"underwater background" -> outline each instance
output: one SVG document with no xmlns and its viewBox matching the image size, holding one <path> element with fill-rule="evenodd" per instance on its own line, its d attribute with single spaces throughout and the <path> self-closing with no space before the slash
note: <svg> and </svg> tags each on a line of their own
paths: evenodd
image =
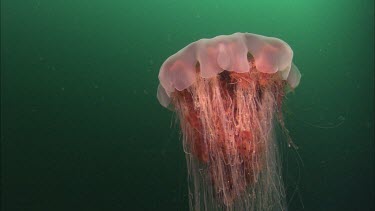
<svg viewBox="0 0 375 211">
<path fill-rule="evenodd" d="M 288 167 L 284 170 L 290 210 L 374 210 L 374 0 L 256 1 L 154 1 L 44 0 L 1 0 L 1 210 L 188 210 L 188 202 L 185 158 L 181 143 L 178 125 L 173 124 L 175 115 L 160 105 L 156 98 L 159 68 L 165 59 L 193 41 L 236 32 L 248 32 L 280 38 L 288 43 L 294 51 L 294 62 L 302 73 L 301 83 L 294 92 L 289 94 L 285 102 L 285 122 L 299 150 L 285 149 Z"/>
</svg>

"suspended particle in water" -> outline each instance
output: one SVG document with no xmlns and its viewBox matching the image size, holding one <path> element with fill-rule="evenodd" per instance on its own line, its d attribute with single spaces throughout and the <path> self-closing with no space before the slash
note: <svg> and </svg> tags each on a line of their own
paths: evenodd
<svg viewBox="0 0 375 211">
<path fill-rule="evenodd" d="M 188 171 L 189 191 L 189 206 L 191 210 L 286 210 L 285 193 L 281 175 L 281 165 L 278 153 L 278 146 L 274 133 L 274 124 L 277 120 L 285 128 L 282 118 L 282 104 L 287 89 L 293 89 L 298 86 L 301 76 L 299 70 L 292 62 L 293 52 L 289 45 L 280 39 L 247 33 L 234 33 L 236 34 L 218 36 L 211 39 L 202 39 L 190 44 L 167 59 L 163 64 L 159 73 L 160 82 L 157 93 L 157 97 L 162 106 L 173 109 L 177 113 L 183 136 L 183 147 L 185 152 Z"/>
</svg>

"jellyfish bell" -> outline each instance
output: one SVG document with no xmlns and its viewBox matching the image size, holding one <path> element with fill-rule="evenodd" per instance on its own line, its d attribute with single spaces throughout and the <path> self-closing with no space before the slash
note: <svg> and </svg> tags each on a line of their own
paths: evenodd
<svg viewBox="0 0 375 211">
<path fill-rule="evenodd" d="M 223 35 L 215 37 L 211 39 L 202 39 L 192 43 L 168 58 L 163 64 L 159 73 L 159 78 L 161 86 L 159 90 L 164 89 L 168 96 L 176 90 L 181 91 L 187 88 L 195 82 L 196 68 L 196 64 L 199 63 L 202 70 L 199 75 L 203 78 L 211 78 L 225 70 L 237 72 L 250 72 L 247 56 L 249 52 L 254 58 L 256 68 L 259 72 L 268 73 L 273 73 L 280 72 L 284 80 L 287 80 L 290 70 L 292 69 L 293 79 L 288 80 L 292 88 L 299 81 L 301 76 L 298 69 L 292 64 L 293 52 L 289 45 L 280 39 L 274 38 L 248 33 L 236 33 L 231 35 Z"/>
<path fill-rule="evenodd" d="M 161 67 L 159 74 L 159 84 L 157 95 L 159 102 L 165 107 L 173 108 L 178 115 L 183 136 L 183 145 L 186 157 L 188 172 L 190 210 L 286 210 L 285 197 L 279 160 L 277 143 L 274 134 L 274 120 L 278 119 L 282 123 L 281 107 L 285 93 L 285 87 L 296 88 L 299 83 L 301 75 L 298 69 L 292 62 L 293 52 L 289 45 L 280 39 L 247 33 L 237 33 L 230 35 L 223 35 L 208 39 L 202 39 L 192 43 L 168 58 Z"/>
</svg>

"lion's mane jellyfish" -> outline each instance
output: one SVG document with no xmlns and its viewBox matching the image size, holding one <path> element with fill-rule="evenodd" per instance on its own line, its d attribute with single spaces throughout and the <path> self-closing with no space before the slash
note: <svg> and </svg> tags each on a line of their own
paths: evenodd
<svg viewBox="0 0 375 211">
<path fill-rule="evenodd" d="M 158 100 L 165 107 L 173 108 L 176 112 L 179 119 L 183 137 L 183 146 L 186 156 L 188 170 L 189 192 L 190 210 L 286 210 L 285 193 L 281 175 L 281 165 L 278 150 L 278 145 L 274 133 L 274 123 L 278 122 L 285 131 L 281 109 L 284 97 L 287 89 L 294 89 L 299 83 L 301 76 L 297 68 L 292 62 L 293 52 L 289 45 L 280 39 L 268 37 L 247 33 L 237 33 L 230 35 L 217 36 L 211 39 L 202 39 L 190 44 L 167 59 L 162 65 L 159 75 L 160 84 L 157 93 Z"/>
</svg>

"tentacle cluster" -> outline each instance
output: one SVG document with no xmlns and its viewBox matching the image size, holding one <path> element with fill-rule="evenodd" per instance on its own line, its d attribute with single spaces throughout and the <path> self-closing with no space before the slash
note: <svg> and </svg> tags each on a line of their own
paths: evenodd
<svg viewBox="0 0 375 211">
<path fill-rule="evenodd" d="M 248 63 L 252 65 L 249 72 L 241 73 L 224 71 L 215 77 L 205 79 L 199 76 L 200 67 L 198 65 L 196 83 L 187 89 L 173 94 L 172 99 L 179 117 L 183 135 L 183 142 L 189 173 L 190 208 L 194 210 L 283 210 L 285 206 L 284 201 L 284 191 L 280 175 L 276 143 L 273 136 L 273 123 L 275 112 L 279 112 L 284 94 L 285 81 L 281 80 L 280 75 L 262 73 L 256 70 L 253 60 Z"/>
</svg>

